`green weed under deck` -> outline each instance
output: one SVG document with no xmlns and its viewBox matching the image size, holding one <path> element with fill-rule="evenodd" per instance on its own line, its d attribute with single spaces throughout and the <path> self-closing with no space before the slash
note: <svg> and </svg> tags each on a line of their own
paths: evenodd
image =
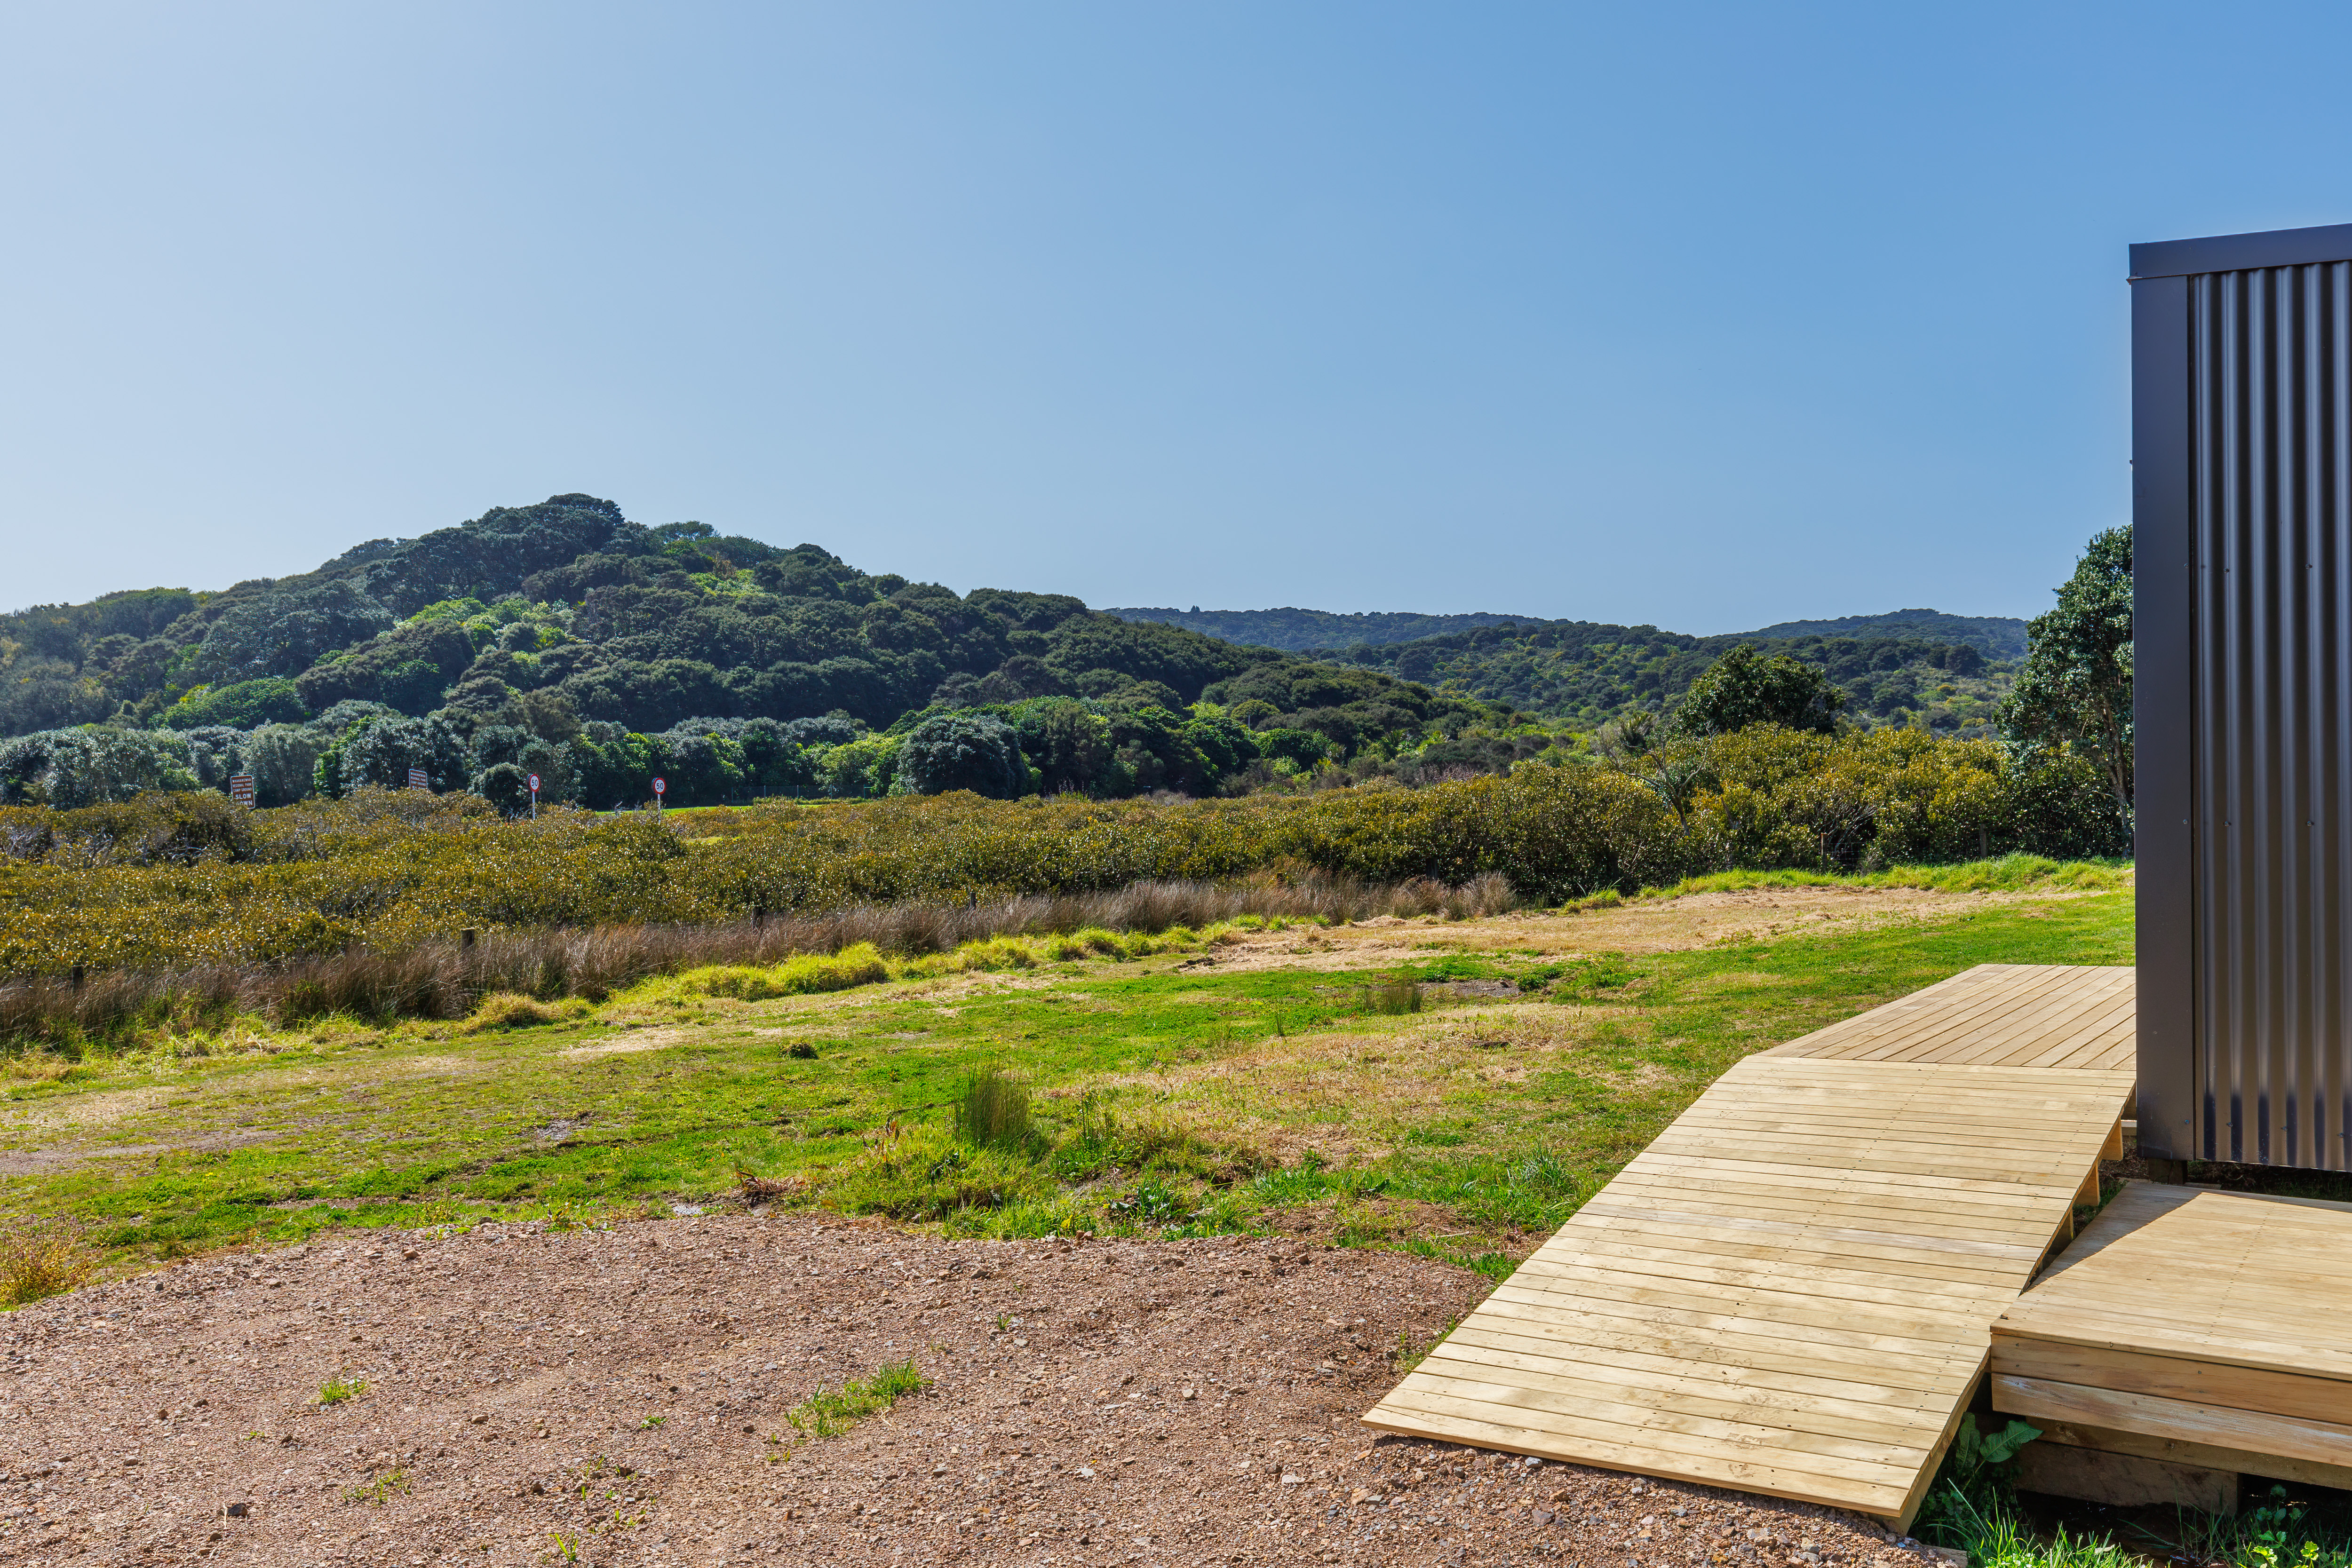
<svg viewBox="0 0 2352 1568">
<path fill-rule="evenodd" d="M 2096 1199 L 2098 1159 L 2121 1155 L 2121 1114 L 2134 1084 L 2134 973 L 2129 967 L 1986 965 L 1737 1064 L 1590 1201 L 1363 1419 L 1376 1429 L 1836 1506 L 1908 1527 L 1988 1360 L 1991 1325 L 2016 1301 L 2051 1249 L 2072 1238 L 2074 1205 Z"/>
</svg>

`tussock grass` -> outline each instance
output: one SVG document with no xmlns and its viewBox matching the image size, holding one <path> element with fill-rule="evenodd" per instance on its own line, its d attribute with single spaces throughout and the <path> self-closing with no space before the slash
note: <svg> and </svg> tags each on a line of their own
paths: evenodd
<svg viewBox="0 0 2352 1568">
<path fill-rule="evenodd" d="M 557 1005 L 511 992 L 499 992 L 484 998 L 464 1026 L 466 1032 L 482 1032 L 529 1028 L 556 1022 L 580 1014 L 579 1004 Z"/>
<path fill-rule="evenodd" d="M 866 1139 L 856 1155 L 832 1174 L 823 1197 L 824 1206 L 842 1212 L 879 1214 L 901 1220 L 944 1220 L 971 1210 L 988 1210 L 1036 1203 L 1055 1192 L 1053 1176 L 1024 1149 L 996 1145 L 974 1145 L 958 1138 L 953 1129 L 937 1124 L 892 1124 Z"/>
<path fill-rule="evenodd" d="M 430 937 L 398 951 L 363 948 L 272 963 L 102 971 L 82 979 L 49 974 L 0 985 L 0 1043 L 49 1046 L 68 1056 L 161 1032 L 195 1033 L 252 1016 L 283 1028 L 324 1019 L 468 1019 L 489 996 L 602 1002 L 648 980 L 704 969 L 718 977 L 702 993 L 755 999 L 880 981 L 885 955 L 900 955 L 905 974 L 1019 967 L 1092 955 L 1134 957 L 1198 942 L 1198 929 L 1249 920 L 1342 923 L 1384 914 L 1496 914 L 1517 904 L 1507 880 L 1487 873 L 1454 886 L 1423 879 L 1387 886 L 1314 874 L 1284 883 L 1140 883 L 1109 892 L 1010 897 L 984 904 L 863 905 L 806 917 L 735 920 L 698 925 L 614 925 L 583 928 L 485 930 L 470 947 L 456 938 Z"/>
<path fill-rule="evenodd" d="M 1785 887 L 1901 887 L 1945 893 L 2013 892 L 2056 889 L 2110 891 L 2128 885 L 2132 869 L 2128 862 L 2058 861 L 2025 854 L 2011 855 L 1948 865 L 1898 865 L 1877 871 L 1847 874 L 1800 870 L 1734 870 L 1685 878 L 1670 885 L 1643 890 L 1642 899 L 1662 899 L 1705 893 Z M 1575 902 L 1578 908 L 1607 907 L 1622 900 L 1605 894 Z"/>
<path fill-rule="evenodd" d="M 98 1251 L 89 1245 L 84 1227 L 71 1220 L 54 1218 L 23 1218 L 0 1222 L 0 1306 L 17 1307 L 68 1291 L 89 1281 L 101 1261 Z"/>
<path fill-rule="evenodd" d="M 993 1068 L 984 1068 L 971 1076 L 955 1109 L 955 1133 L 961 1141 L 981 1147 L 1021 1148 L 1030 1144 L 1035 1136 L 1028 1090 L 1018 1079 Z"/>
<path fill-rule="evenodd" d="M 889 979 L 891 971 L 871 942 L 859 942 L 833 954 L 804 954 L 763 967 L 716 967 L 690 970 L 679 977 L 681 988 L 699 989 L 703 994 L 751 1001 L 791 996 L 843 990 Z"/>
</svg>

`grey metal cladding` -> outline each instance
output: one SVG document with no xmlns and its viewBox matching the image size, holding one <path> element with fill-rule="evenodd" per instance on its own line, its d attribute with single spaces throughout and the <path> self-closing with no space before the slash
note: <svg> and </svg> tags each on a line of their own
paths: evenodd
<svg viewBox="0 0 2352 1568">
<path fill-rule="evenodd" d="M 2135 283 L 2135 547 L 2140 778 L 2140 1131 L 2149 1154 L 2344 1170 L 2352 1119 L 2352 226 L 2303 233 L 2185 243 L 2210 260 L 2294 255 L 2300 261 L 2147 277 Z"/>
</svg>

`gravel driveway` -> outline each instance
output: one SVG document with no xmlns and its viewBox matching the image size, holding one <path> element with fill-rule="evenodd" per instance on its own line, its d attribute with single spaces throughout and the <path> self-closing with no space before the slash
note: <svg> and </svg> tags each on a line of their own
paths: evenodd
<svg viewBox="0 0 2352 1568">
<path fill-rule="evenodd" d="M 1583 1563 L 1587 1565 L 1922 1563 L 1865 1525 L 1821 1510 L 1368 1434 L 1354 1418 L 1391 1383 L 1400 1339 L 1419 1348 L 1485 1295 L 1479 1276 L 1402 1254 L 1327 1248 L 1294 1239 L 992 1243 L 939 1240 L 863 1222 L 728 1215 L 639 1223 L 599 1232 L 486 1227 L 460 1236 L 341 1231 L 334 1243 L 216 1257 L 84 1290 L 0 1318 L 0 1561 L 300 1564 L 1047 1563 Z M 932 1386 L 838 1436 L 797 1443 L 786 1413 L 814 1390 L 910 1358 Z M 322 1406 L 331 1377 L 365 1388 Z"/>
</svg>

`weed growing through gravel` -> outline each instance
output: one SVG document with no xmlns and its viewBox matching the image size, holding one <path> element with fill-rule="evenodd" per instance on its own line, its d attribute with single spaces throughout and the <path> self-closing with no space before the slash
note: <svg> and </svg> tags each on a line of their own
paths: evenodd
<svg viewBox="0 0 2352 1568">
<path fill-rule="evenodd" d="M 364 1380 L 345 1378 L 339 1375 L 327 1379 L 321 1385 L 318 1396 L 320 1406 L 331 1406 L 355 1397 L 365 1391 L 367 1385 Z"/>
<path fill-rule="evenodd" d="M 798 1435 L 794 1444 L 839 1436 L 866 1416 L 889 1408 L 900 1398 L 920 1392 L 929 1383 L 911 1360 L 880 1365 L 869 1378 L 846 1380 L 837 1389 L 820 1389 L 787 1413 L 787 1420 Z"/>
<path fill-rule="evenodd" d="M 75 1289 L 91 1277 L 100 1263 L 100 1254 L 88 1244 L 83 1225 L 68 1219 L 47 1218 L 0 1222 L 0 1307 L 18 1307 Z"/>
<path fill-rule="evenodd" d="M 395 1466 L 392 1470 L 372 1481 L 356 1483 L 345 1489 L 341 1497 L 347 1504 L 383 1507 L 391 1496 L 407 1494 L 414 1489 L 404 1467 Z"/>
</svg>

